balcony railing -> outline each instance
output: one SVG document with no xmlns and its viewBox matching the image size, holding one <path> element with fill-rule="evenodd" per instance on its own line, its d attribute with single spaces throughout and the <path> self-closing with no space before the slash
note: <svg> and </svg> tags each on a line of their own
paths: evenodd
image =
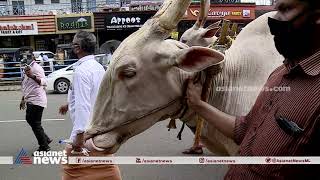
<svg viewBox="0 0 320 180">
<path fill-rule="evenodd" d="M 81 2 L 70 3 L 48 4 L 43 4 L 25 5 L 21 4 L 17 5 L 0 5 L 0 16 L 21 15 L 42 15 L 55 14 L 53 15 L 60 14 L 81 13 L 102 11 L 105 6 L 111 3 L 113 4 L 111 5 L 117 5 L 117 3 L 120 7 L 120 0 L 108 0 L 108 2 L 108 4 L 106 0 L 102 1 L 95 1 Z"/>
</svg>

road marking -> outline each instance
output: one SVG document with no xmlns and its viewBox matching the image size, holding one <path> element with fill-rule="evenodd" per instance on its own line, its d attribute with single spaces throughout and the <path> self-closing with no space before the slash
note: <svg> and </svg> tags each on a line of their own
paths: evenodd
<svg viewBox="0 0 320 180">
<path fill-rule="evenodd" d="M 0 119 L 0 123 L 8 123 L 19 122 L 23 122 L 27 120 L 9 120 L 1 121 Z M 66 119 L 44 119 L 41 121 L 63 121 Z"/>
<path fill-rule="evenodd" d="M 0 156 L 0 164 L 13 164 L 13 157 L 11 156 Z"/>
</svg>

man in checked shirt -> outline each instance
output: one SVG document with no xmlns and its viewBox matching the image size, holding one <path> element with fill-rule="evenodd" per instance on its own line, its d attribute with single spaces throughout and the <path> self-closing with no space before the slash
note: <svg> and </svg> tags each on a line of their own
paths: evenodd
<svg viewBox="0 0 320 180">
<path fill-rule="evenodd" d="M 43 111 L 47 106 L 47 98 L 45 88 L 46 84 L 47 85 L 44 71 L 42 67 L 36 63 L 34 57 L 31 52 L 29 52 L 27 58 L 22 61 L 25 66 L 23 74 L 22 87 L 22 91 L 23 95 L 20 104 L 20 110 L 26 109 L 26 120 L 32 129 L 35 136 L 38 142 L 39 146 L 38 151 L 50 151 L 49 145 L 52 141 L 45 132 L 42 126 L 41 122 Z"/>
<path fill-rule="evenodd" d="M 268 22 L 271 32 L 274 36 L 275 45 L 278 51 L 285 57 L 284 64 L 279 67 L 271 74 L 266 83 L 264 89 L 275 89 L 278 87 L 289 87 L 289 91 L 262 91 L 258 97 L 250 112 L 245 117 L 235 117 L 222 112 L 206 103 L 201 100 L 200 96 L 201 88 L 190 81 L 188 85 L 188 89 L 187 94 L 189 106 L 193 109 L 207 121 L 212 124 L 227 136 L 233 139 L 236 143 L 240 145 L 239 152 L 240 156 L 320 156 L 320 0 L 278 0 L 276 4 L 277 12 L 275 19 L 269 18 Z M 277 165 L 231 165 L 229 170 L 224 179 L 264 180 L 275 179 L 320 179 L 320 169 L 319 165 L 287 165 L 279 164 Z"/>
</svg>

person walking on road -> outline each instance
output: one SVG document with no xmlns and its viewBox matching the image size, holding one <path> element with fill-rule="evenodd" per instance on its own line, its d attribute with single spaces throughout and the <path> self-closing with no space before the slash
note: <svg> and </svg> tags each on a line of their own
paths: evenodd
<svg viewBox="0 0 320 180">
<path fill-rule="evenodd" d="M 75 155 L 80 156 L 85 147 L 90 150 L 88 155 L 93 156 L 106 156 L 100 150 L 99 148 L 95 147 L 92 141 L 84 142 L 84 134 L 86 127 L 91 119 L 91 117 L 101 81 L 102 81 L 105 71 L 102 65 L 95 60 L 94 56 L 96 41 L 96 37 L 91 33 L 83 31 L 79 31 L 74 37 L 72 44 L 73 51 L 78 56 L 78 60 L 74 66 L 73 81 L 68 93 L 68 104 L 60 107 L 59 112 L 61 114 L 65 114 L 68 110 L 73 123 L 73 127 L 70 138 L 72 145 L 67 145 L 66 150 L 69 156 Z M 92 165 L 88 164 L 82 165 L 67 165 L 69 164 L 63 166 L 63 180 L 76 179 L 81 180 L 81 178 L 87 180 L 104 179 L 117 180 L 121 179 L 119 170 L 116 165 Z"/>
<path fill-rule="evenodd" d="M 31 127 L 35 136 L 36 136 L 39 146 L 38 151 L 49 151 L 50 149 L 49 145 L 52 141 L 44 131 L 43 126 L 42 128 L 41 122 L 43 111 L 47 106 L 47 100 L 45 88 L 46 84 L 46 80 L 43 68 L 35 62 L 33 57 L 32 59 L 30 54 L 26 61 L 26 66 L 24 70 L 22 84 L 22 91 L 23 95 L 20 104 L 20 110 L 26 109 L 26 120 Z"/>
</svg>

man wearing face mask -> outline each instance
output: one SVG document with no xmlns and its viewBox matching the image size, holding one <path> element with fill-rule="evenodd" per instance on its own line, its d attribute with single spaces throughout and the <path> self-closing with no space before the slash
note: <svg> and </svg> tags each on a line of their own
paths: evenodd
<svg viewBox="0 0 320 180">
<path fill-rule="evenodd" d="M 39 146 L 38 151 L 49 151 L 50 149 L 49 145 L 52 141 L 47 135 L 44 130 L 41 124 L 42 115 L 43 111 L 47 106 L 47 99 L 45 89 L 46 84 L 46 80 L 43 68 L 35 62 L 34 58 L 30 53 L 27 58 L 23 60 L 22 64 L 26 66 L 24 70 L 23 78 L 22 83 L 22 89 L 23 95 L 20 104 L 20 110 L 26 109 L 26 121 L 31 127 L 35 136 L 36 136 Z"/>
<path fill-rule="evenodd" d="M 104 75 L 105 71 L 102 65 L 97 62 L 94 57 L 96 42 L 96 37 L 91 33 L 84 31 L 79 31 L 74 37 L 72 44 L 73 52 L 78 56 L 79 60 L 73 66 L 74 70 L 72 86 L 71 84 L 68 95 L 68 104 L 60 107 L 59 112 L 64 115 L 68 110 L 70 113 L 70 118 L 73 124 L 73 127 L 70 138 L 73 142 L 67 145 L 66 150 L 68 156 L 81 156 L 85 155 L 96 156 L 107 156 L 102 150 L 94 145 L 91 139 L 84 143 L 84 133 L 87 125 L 89 124 L 100 85 Z M 113 180 L 121 180 L 121 178 L 118 166 L 109 164 L 96 165 L 88 164 L 82 164 L 78 165 L 63 165 L 63 180 L 70 180 L 72 179 L 83 180 L 108 179 Z M 89 152 L 85 150 L 89 148 Z"/>
<path fill-rule="evenodd" d="M 240 145 L 238 153 L 242 156 L 320 156 L 320 0 L 278 0 L 276 6 L 278 11 L 275 18 L 269 18 L 268 22 L 271 32 L 274 36 L 275 45 L 278 51 L 285 57 L 284 64 L 279 67 L 271 74 L 266 83 L 264 89 L 260 94 L 251 110 L 246 116 L 240 117 L 235 117 L 222 112 L 206 103 L 202 101 L 200 97 L 201 87 L 195 85 L 190 81 L 188 85 L 187 97 L 189 106 L 207 121 L 216 127 L 227 136 L 233 139 L 236 143 Z M 318 171 L 320 168 L 318 165 L 289 165 L 273 164 L 271 165 L 231 165 L 229 170 L 224 179 L 268 180 L 273 179 L 320 179 L 320 175 Z"/>
</svg>

